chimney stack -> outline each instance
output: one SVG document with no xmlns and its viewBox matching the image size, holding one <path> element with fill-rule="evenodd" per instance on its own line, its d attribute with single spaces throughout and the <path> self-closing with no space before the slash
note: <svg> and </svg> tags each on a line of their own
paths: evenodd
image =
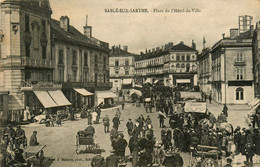
<svg viewBox="0 0 260 167">
<path fill-rule="evenodd" d="M 147 54 L 148 53 L 146 48 L 145 53 Z"/>
<path fill-rule="evenodd" d="M 69 30 L 69 18 L 66 16 L 61 16 L 60 21 L 60 27 L 64 29 L 64 30 L 68 32 Z"/>
<path fill-rule="evenodd" d="M 195 51 L 196 49 L 196 43 L 195 45 L 194 40 L 192 40 L 192 47 Z"/>
<path fill-rule="evenodd" d="M 128 46 L 123 46 L 123 50 L 127 52 L 128 52 Z"/>
<path fill-rule="evenodd" d="M 233 39 L 234 39 L 239 36 L 239 29 L 230 29 L 230 38 Z"/>
<path fill-rule="evenodd" d="M 225 37 L 225 33 L 222 34 L 224 40 Z"/>
<path fill-rule="evenodd" d="M 184 42 L 182 41 L 180 41 L 180 44 L 184 44 Z"/>
<path fill-rule="evenodd" d="M 87 22 L 88 24 L 88 15 L 86 15 L 86 25 L 83 27 L 84 31 L 84 35 L 88 37 L 90 40 L 92 37 L 92 27 L 90 26 L 88 26 Z"/>
</svg>

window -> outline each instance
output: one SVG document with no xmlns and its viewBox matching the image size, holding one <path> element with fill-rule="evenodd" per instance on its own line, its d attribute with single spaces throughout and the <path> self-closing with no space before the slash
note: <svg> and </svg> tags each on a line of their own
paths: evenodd
<svg viewBox="0 0 260 167">
<path fill-rule="evenodd" d="M 125 61 L 125 66 L 129 66 L 129 60 L 127 58 Z"/>
<path fill-rule="evenodd" d="M 180 61 L 180 57 L 177 53 L 176 60 L 176 61 Z"/>
<path fill-rule="evenodd" d="M 186 67 L 186 72 L 190 72 L 190 64 L 187 64 Z"/>
<path fill-rule="evenodd" d="M 185 55 L 182 55 L 182 61 L 185 61 Z"/>
<path fill-rule="evenodd" d="M 29 83 L 30 83 L 31 79 L 31 72 L 30 71 L 26 71 L 25 74 L 25 81 Z"/>
<path fill-rule="evenodd" d="M 30 21 L 29 20 L 29 15 L 27 14 L 25 14 L 25 31 L 27 32 L 31 31 L 29 29 L 30 22 L 29 24 Z"/>
<path fill-rule="evenodd" d="M 236 89 L 236 100 L 244 100 L 244 89 L 240 87 Z"/>
<path fill-rule="evenodd" d="M 72 65 L 77 65 L 77 52 L 75 51 L 73 51 L 73 60 Z"/>
<path fill-rule="evenodd" d="M 115 74 L 118 75 L 119 74 L 119 70 L 115 70 Z"/>
<path fill-rule="evenodd" d="M 59 70 L 59 80 L 60 82 L 64 82 L 64 70 L 65 69 L 61 68 Z M 68 80 L 69 80 L 69 79 L 68 78 Z"/>
<path fill-rule="evenodd" d="M 183 64 L 182 63 L 181 68 L 185 68 L 185 64 Z"/>
<path fill-rule="evenodd" d="M 42 59 L 46 59 L 46 47 L 42 46 Z"/>
<path fill-rule="evenodd" d="M 237 53 L 236 60 L 236 62 L 243 62 L 243 54 L 241 53 Z"/>
<path fill-rule="evenodd" d="M 99 56 L 95 55 L 95 67 L 98 67 L 98 57 Z"/>
<path fill-rule="evenodd" d="M 103 68 L 106 69 L 106 57 L 104 57 L 103 60 Z"/>
<path fill-rule="evenodd" d="M 61 48 L 59 51 L 59 55 L 58 64 L 64 64 L 63 59 L 63 50 Z"/>
<path fill-rule="evenodd" d="M 25 55 L 26 53 L 26 57 L 30 57 L 30 45 L 26 45 L 25 48 L 25 53 L 26 51 Z"/>
<path fill-rule="evenodd" d="M 127 68 L 125 71 L 125 75 L 129 75 L 129 70 Z"/>
<path fill-rule="evenodd" d="M 87 82 L 88 82 L 88 72 L 86 71 L 84 71 L 84 81 Z"/>
<path fill-rule="evenodd" d="M 176 68 L 180 68 L 180 64 L 178 63 L 176 66 Z"/>
<path fill-rule="evenodd" d="M 115 66 L 119 66 L 119 61 L 117 60 L 115 60 Z"/>
<path fill-rule="evenodd" d="M 192 57 L 193 61 L 195 58 L 195 56 L 193 54 Z"/>
<path fill-rule="evenodd" d="M 190 55 L 187 55 L 186 59 L 188 60 L 186 61 L 190 61 Z"/>
<path fill-rule="evenodd" d="M 42 20 L 42 28 L 43 34 L 46 34 L 46 24 L 45 20 Z"/>
<path fill-rule="evenodd" d="M 237 80 L 240 80 L 244 79 L 243 73 L 244 69 L 245 68 L 237 68 L 236 76 Z"/>
<path fill-rule="evenodd" d="M 88 64 L 88 55 L 85 51 L 84 56 L 84 66 L 87 66 Z"/>
</svg>

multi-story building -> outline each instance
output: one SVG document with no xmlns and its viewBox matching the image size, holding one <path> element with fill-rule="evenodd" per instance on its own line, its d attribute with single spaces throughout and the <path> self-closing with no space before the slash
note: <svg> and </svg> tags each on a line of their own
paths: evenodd
<svg viewBox="0 0 260 167">
<path fill-rule="evenodd" d="M 144 82 L 158 82 L 160 79 L 164 84 L 166 86 L 170 86 L 187 87 L 191 88 L 197 85 L 197 56 L 196 45 L 192 41 L 192 47 L 190 47 L 181 42 L 178 44 L 173 46 L 173 43 L 170 42 L 161 48 L 157 48 L 152 50 L 146 51 L 145 55 L 142 51 L 140 58 L 135 62 L 136 66 L 136 73 L 137 77 L 144 79 Z"/>
<path fill-rule="evenodd" d="M 255 96 L 259 98 L 260 98 L 260 21 L 256 23 L 256 26 L 254 31 L 252 43 L 253 45 L 253 69 L 255 88 Z"/>
<path fill-rule="evenodd" d="M 243 28 L 243 30 L 237 29 L 230 29 L 230 37 L 225 37 L 223 33 L 223 38 L 219 41 L 213 46 L 211 51 L 212 57 L 212 91 L 213 99 L 218 102 L 224 104 L 244 104 L 250 102 L 254 97 L 253 73 L 252 54 L 252 32 L 253 28 L 250 25 L 246 32 L 244 28 L 249 26 L 242 26 L 242 22 L 238 26 Z M 243 23 L 249 23 L 253 19 L 249 16 L 244 16 L 245 21 Z"/>
<path fill-rule="evenodd" d="M 103 42 L 97 39 L 92 36 L 92 31 L 91 26 L 86 25 L 84 28 L 84 34 L 81 33 L 70 24 L 70 19 L 66 16 L 62 16 L 59 21 L 53 19 L 51 20 L 52 40 L 52 54 L 55 59 L 54 78 L 54 82 L 62 84 L 62 89 L 67 98 L 72 102 L 73 107 L 80 108 L 83 104 L 87 105 L 91 107 L 95 104 L 94 93 L 99 90 L 107 90 L 111 88 L 111 83 L 109 83 L 109 68 L 108 64 L 109 58 L 109 52 L 110 52 L 108 43 Z"/>
<path fill-rule="evenodd" d="M 209 48 L 204 48 L 200 54 L 199 53 L 198 60 L 199 69 L 198 72 L 198 77 L 200 90 L 208 95 L 211 93 L 212 87 L 211 89 L 212 73 L 211 69 L 212 70 L 211 66 L 212 62 L 211 62 L 212 60 L 210 50 Z"/>
<path fill-rule="evenodd" d="M 132 87 L 133 85 L 133 81 L 135 72 L 134 69 L 135 69 L 134 64 L 134 57 L 137 55 L 128 52 L 128 47 L 124 45 L 122 50 L 120 45 L 118 46 L 113 46 L 109 58 L 109 65 L 110 83 L 111 81 L 113 85 L 112 90 L 116 92 L 117 92 L 123 89 L 128 89 Z"/>
</svg>

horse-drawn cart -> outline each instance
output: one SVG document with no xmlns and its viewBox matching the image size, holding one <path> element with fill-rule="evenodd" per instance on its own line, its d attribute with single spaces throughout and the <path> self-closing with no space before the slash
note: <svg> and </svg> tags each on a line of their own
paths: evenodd
<svg viewBox="0 0 260 167">
<path fill-rule="evenodd" d="M 220 158 L 221 158 L 221 153 L 218 149 L 217 147 L 208 146 L 198 145 L 197 148 L 191 147 L 191 153 L 189 163 L 189 167 L 220 167 L 222 166 L 222 162 Z"/>
</svg>

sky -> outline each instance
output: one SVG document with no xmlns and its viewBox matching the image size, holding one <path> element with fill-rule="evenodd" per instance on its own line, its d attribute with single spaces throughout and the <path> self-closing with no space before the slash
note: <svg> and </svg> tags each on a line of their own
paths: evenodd
<svg viewBox="0 0 260 167">
<path fill-rule="evenodd" d="M 222 38 L 223 32 L 229 37 L 229 29 L 234 28 L 238 28 L 238 16 L 247 15 L 253 16 L 252 24 L 255 25 L 260 19 L 260 0 L 219 0 L 215 1 L 211 0 L 50 0 L 50 4 L 53 12 L 52 18 L 59 20 L 61 16 L 68 16 L 70 19 L 70 24 L 83 33 L 83 27 L 86 23 L 86 15 L 88 15 L 88 25 L 92 27 L 92 33 L 95 38 L 109 43 L 110 47 L 119 44 L 128 46 L 128 51 L 134 53 L 138 54 L 148 49 L 159 47 L 169 42 L 177 44 L 183 41 L 186 45 L 190 46 L 193 39 L 197 46 L 199 53 L 203 47 L 203 36 L 205 36 L 206 43 L 206 47 L 211 47 Z M 147 9 L 149 13 L 136 13 L 132 12 L 126 13 L 119 13 L 105 12 L 105 9 L 116 9 L 114 8 L 123 9 Z M 186 12 L 171 12 L 173 8 L 188 11 Z M 163 12 L 153 12 L 154 9 L 163 10 Z M 201 12 L 192 12 L 192 9 L 197 9 Z"/>
</svg>

